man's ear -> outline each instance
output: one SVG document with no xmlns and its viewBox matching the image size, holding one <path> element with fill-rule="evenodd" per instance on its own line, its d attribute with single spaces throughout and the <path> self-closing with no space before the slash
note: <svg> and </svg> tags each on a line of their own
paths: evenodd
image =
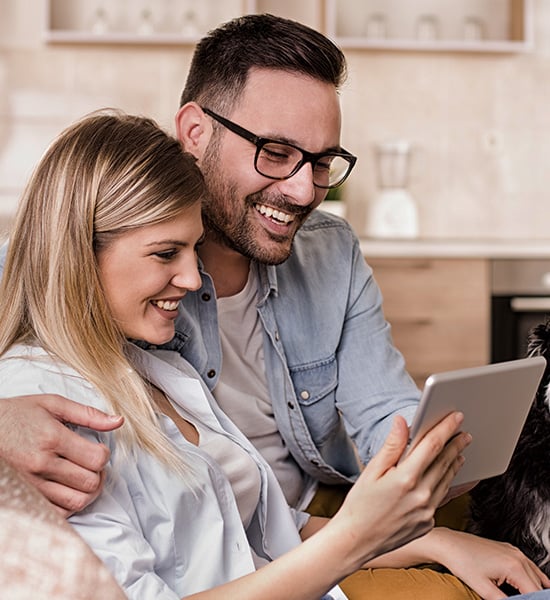
<svg viewBox="0 0 550 600">
<path fill-rule="evenodd" d="M 183 145 L 184 149 L 195 156 L 200 163 L 212 134 L 212 125 L 211 121 L 205 114 L 196 102 L 188 102 L 182 106 L 176 114 L 175 121 L 177 136 Z"/>
</svg>

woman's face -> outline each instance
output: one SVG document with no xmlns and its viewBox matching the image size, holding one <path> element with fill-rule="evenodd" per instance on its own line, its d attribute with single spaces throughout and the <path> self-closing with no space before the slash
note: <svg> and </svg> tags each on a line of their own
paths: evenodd
<svg viewBox="0 0 550 600">
<path fill-rule="evenodd" d="M 128 338 L 148 341 L 153 344 L 161 344 L 169 341 L 174 335 L 174 324 L 178 311 L 178 304 L 188 290 L 198 290 L 202 284 L 197 265 L 196 247 L 203 234 L 200 202 L 182 211 L 178 217 L 164 223 L 139 228 L 122 234 L 106 247 L 97 253 L 100 278 L 108 304 L 116 321 Z"/>
</svg>

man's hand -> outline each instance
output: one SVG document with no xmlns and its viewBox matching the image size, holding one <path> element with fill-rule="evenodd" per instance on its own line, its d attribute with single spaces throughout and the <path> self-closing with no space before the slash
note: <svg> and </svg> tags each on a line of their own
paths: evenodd
<svg viewBox="0 0 550 600">
<path fill-rule="evenodd" d="M 109 415 L 91 407 L 82 405 L 57 395 L 46 394 L 0 399 L 0 456 L 10 463 L 33 485 L 53 503 L 61 513 L 67 516 L 82 509 L 93 501 L 101 491 L 104 479 L 103 470 L 109 458 L 109 451 L 104 445 L 91 442 L 63 425 L 69 423 L 101 431 L 110 431 L 122 426 L 123 417 Z"/>
</svg>

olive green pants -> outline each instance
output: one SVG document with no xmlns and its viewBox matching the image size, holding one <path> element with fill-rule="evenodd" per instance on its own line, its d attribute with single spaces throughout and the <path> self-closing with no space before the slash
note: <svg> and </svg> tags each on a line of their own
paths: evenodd
<svg viewBox="0 0 550 600">
<path fill-rule="evenodd" d="M 389 568 L 363 569 L 349 576 L 339 584 L 350 600 L 480 600 L 479 596 L 457 578 L 434 565 L 433 569 L 429 567 L 394 569 Z M 329 486 L 321 485 L 306 511 L 313 515 L 327 517 L 332 517 L 341 505 L 349 488 L 345 486 Z M 464 529 L 468 496 L 462 496 L 448 503 L 436 512 L 436 524 L 457 529 Z"/>
</svg>

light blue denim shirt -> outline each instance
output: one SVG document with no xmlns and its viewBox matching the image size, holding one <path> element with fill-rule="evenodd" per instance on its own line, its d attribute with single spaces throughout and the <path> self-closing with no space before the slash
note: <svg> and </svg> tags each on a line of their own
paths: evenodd
<svg viewBox="0 0 550 600">
<path fill-rule="evenodd" d="M 343 219 L 316 210 L 297 233 L 290 258 L 279 266 L 257 265 L 260 281 L 260 295 L 257 308 L 264 330 L 265 365 L 274 414 L 284 441 L 301 468 L 317 480 L 327 483 L 344 483 L 355 479 L 359 468 L 351 440 L 357 445 L 361 460 L 367 462 L 380 447 L 388 432 L 394 415 L 400 413 L 410 422 L 418 403 L 419 391 L 406 371 L 403 358 L 393 345 L 389 326 L 383 315 L 381 293 L 360 250 L 359 243 L 350 226 Z M 178 351 L 195 367 L 211 390 L 217 384 L 222 362 L 214 285 L 208 274 L 202 272 L 202 288 L 183 299 L 176 325 L 176 336 L 166 347 Z"/>
</svg>

